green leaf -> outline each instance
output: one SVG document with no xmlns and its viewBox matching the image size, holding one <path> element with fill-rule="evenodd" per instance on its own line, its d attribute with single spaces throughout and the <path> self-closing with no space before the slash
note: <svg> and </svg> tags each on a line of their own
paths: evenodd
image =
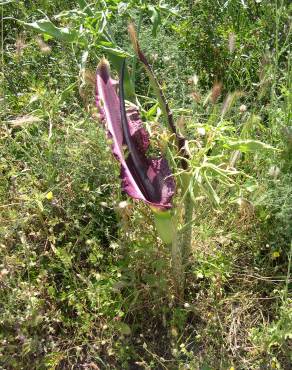
<svg viewBox="0 0 292 370">
<path fill-rule="evenodd" d="M 126 335 L 127 336 L 131 334 L 131 328 L 126 323 L 122 322 L 116 322 L 115 325 L 116 329 L 119 330 L 119 331 L 122 335 Z"/>
<path fill-rule="evenodd" d="M 270 145 L 256 140 L 239 140 L 237 141 L 228 141 L 225 145 L 224 143 L 224 147 L 228 147 L 229 149 L 238 150 L 244 153 L 253 152 L 258 152 L 266 150 L 278 150 Z"/>
<path fill-rule="evenodd" d="M 101 35 L 104 31 L 107 24 L 107 17 L 105 12 L 101 12 L 101 15 L 99 27 L 99 32 Z"/>
<path fill-rule="evenodd" d="M 178 9 L 167 4 L 162 2 L 160 2 L 159 5 L 158 4 L 160 10 L 173 15 L 177 16 L 179 15 L 179 11 Z"/>
<path fill-rule="evenodd" d="M 102 42 L 98 44 L 97 47 L 103 50 L 107 53 L 109 53 L 117 56 L 123 58 L 130 57 L 130 54 L 129 54 L 123 50 L 119 48 L 112 46 L 114 47 L 111 47 L 103 45 L 103 42 Z"/>
<path fill-rule="evenodd" d="M 114 53 L 108 52 L 107 54 L 107 58 L 108 58 L 111 64 L 118 74 L 120 72 L 124 58 Z M 126 67 L 125 74 L 124 85 L 126 97 L 130 100 L 134 98 L 135 95 L 134 90 L 129 74 L 128 70 Z"/>
<path fill-rule="evenodd" d="M 215 206 L 219 206 L 220 202 L 220 198 L 219 197 L 212 186 L 207 175 L 204 172 L 203 176 L 204 180 L 203 188 L 205 191 L 207 195 L 211 201 Z"/>
<path fill-rule="evenodd" d="M 147 120 L 150 120 L 154 118 L 157 112 L 157 110 L 159 106 L 159 104 L 157 103 L 155 104 L 147 111 L 145 115 L 146 115 Z"/>
<path fill-rule="evenodd" d="M 20 21 L 19 22 L 24 25 L 32 28 L 39 32 L 50 36 L 61 41 L 69 42 L 73 42 L 74 41 L 78 38 L 78 32 L 65 27 L 61 28 L 56 27 L 51 21 L 47 19 L 43 19 L 32 23 L 28 23 Z"/>
<path fill-rule="evenodd" d="M 150 19 L 152 23 L 152 34 L 155 38 L 157 34 L 157 32 L 158 27 L 161 23 L 161 20 L 160 11 L 156 8 L 153 6 L 149 5 L 148 8 L 151 13 L 151 15 Z"/>
<path fill-rule="evenodd" d="M 84 11 L 90 16 L 94 16 L 94 14 L 90 7 L 87 3 L 86 0 L 77 0 L 77 2 L 80 8 Z"/>
<path fill-rule="evenodd" d="M 16 1 L 14 0 L 0 0 L 0 5 L 5 5 L 9 3 Z"/>
</svg>

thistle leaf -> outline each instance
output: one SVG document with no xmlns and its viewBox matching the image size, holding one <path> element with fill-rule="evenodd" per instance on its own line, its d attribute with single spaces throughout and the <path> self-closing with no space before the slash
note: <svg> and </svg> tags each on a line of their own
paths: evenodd
<svg viewBox="0 0 292 370">
<path fill-rule="evenodd" d="M 260 141 L 254 140 L 240 140 L 236 141 L 228 141 L 224 146 L 234 150 L 238 150 L 244 153 L 253 152 L 260 152 L 264 150 L 273 150 L 273 151 L 277 150 L 277 149 L 267 144 Z"/>
<path fill-rule="evenodd" d="M 79 35 L 77 31 L 70 29 L 66 27 L 60 28 L 56 27 L 50 20 L 46 19 L 41 20 L 30 23 L 20 21 L 18 21 L 24 25 L 34 29 L 41 33 L 48 35 L 61 41 L 69 42 L 73 42 L 77 39 Z"/>
</svg>

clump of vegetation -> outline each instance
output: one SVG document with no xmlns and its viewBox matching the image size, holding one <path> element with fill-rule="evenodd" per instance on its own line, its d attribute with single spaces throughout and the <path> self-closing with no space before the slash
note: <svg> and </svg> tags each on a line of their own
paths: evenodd
<svg viewBox="0 0 292 370">
<path fill-rule="evenodd" d="M 187 2 L 102 1 L 95 4 L 84 1 L 47 2 L 40 0 L 27 7 L 25 2 L 4 1 L 2 5 L 2 89 L 0 181 L 0 301 L 0 367 L 4 369 L 185 369 L 289 369 L 291 361 L 292 312 L 291 307 L 292 210 L 291 195 L 291 66 L 289 52 L 291 37 L 289 3 L 283 0 L 275 3 L 263 1 Z M 95 68 L 104 55 L 109 61 L 114 79 L 119 79 L 122 62 L 128 60 L 123 77 L 125 98 L 139 108 L 144 130 L 150 135 L 150 145 L 147 154 L 166 159 L 177 188 L 170 205 L 171 195 L 160 207 L 155 213 L 145 204 L 128 198 L 120 189 L 118 162 L 113 160 L 110 148 L 114 141 L 107 138 L 95 105 Z M 127 31 L 129 21 L 137 24 L 137 35 L 132 35 L 132 46 Z M 169 112 L 170 107 L 175 131 L 171 127 Z M 127 155 L 132 151 L 123 147 Z"/>
</svg>

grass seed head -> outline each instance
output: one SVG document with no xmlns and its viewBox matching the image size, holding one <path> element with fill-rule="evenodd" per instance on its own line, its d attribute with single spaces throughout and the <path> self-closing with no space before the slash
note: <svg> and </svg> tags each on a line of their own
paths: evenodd
<svg viewBox="0 0 292 370">
<path fill-rule="evenodd" d="M 22 35 L 18 37 L 17 36 L 15 44 L 16 52 L 17 57 L 20 57 L 23 53 L 23 51 L 26 46 L 25 41 L 25 39 Z"/>
<path fill-rule="evenodd" d="M 38 38 L 37 36 L 36 41 L 39 47 L 41 52 L 44 54 L 49 54 L 51 51 L 51 47 L 46 43 L 39 37 Z"/>
<path fill-rule="evenodd" d="M 235 49 L 235 45 L 236 37 L 234 33 L 232 31 L 229 35 L 228 42 L 228 46 L 229 52 L 232 54 L 233 53 Z"/>
<path fill-rule="evenodd" d="M 218 99 L 221 94 L 222 90 L 222 82 L 215 82 L 215 84 L 214 84 L 211 92 L 210 99 L 211 103 L 214 104 L 216 103 Z"/>
</svg>

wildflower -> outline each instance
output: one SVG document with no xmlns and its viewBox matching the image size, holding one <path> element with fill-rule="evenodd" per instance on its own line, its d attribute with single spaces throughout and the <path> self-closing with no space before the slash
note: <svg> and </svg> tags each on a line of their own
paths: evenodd
<svg viewBox="0 0 292 370">
<path fill-rule="evenodd" d="M 171 330 L 171 334 L 173 337 L 177 337 L 178 336 L 178 332 L 176 328 L 174 327 L 172 327 Z"/>
<path fill-rule="evenodd" d="M 46 199 L 51 200 L 53 199 L 53 195 L 52 191 L 48 192 L 46 195 Z"/>
<path fill-rule="evenodd" d="M 280 252 L 278 251 L 274 251 L 272 255 L 273 259 L 275 259 L 280 257 Z"/>
<path fill-rule="evenodd" d="M 130 204 L 126 201 L 122 201 L 120 202 L 119 202 L 118 206 L 120 209 L 124 209 L 128 207 L 129 205 Z"/>
<path fill-rule="evenodd" d="M 241 113 L 242 113 L 246 112 L 247 108 L 247 106 L 243 104 L 239 107 L 240 114 Z"/>
<path fill-rule="evenodd" d="M 0 273 L 0 277 L 4 277 L 4 276 L 8 275 L 9 271 L 5 268 L 1 270 Z"/>
<path fill-rule="evenodd" d="M 156 53 L 151 55 L 153 61 L 157 61 L 158 59 L 158 54 Z"/>
<path fill-rule="evenodd" d="M 272 166 L 271 166 L 268 172 L 269 176 L 273 177 L 274 179 L 278 177 L 280 173 L 280 171 L 279 167 L 278 167 L 274 165 Z"/>
<path fill-rule="evenodd" d="M 204 127 L 199 127 L 198 126 L 197 131 L 200 136 L 205 136 L 206 135 L 206 131 Z"/>
</svg>

